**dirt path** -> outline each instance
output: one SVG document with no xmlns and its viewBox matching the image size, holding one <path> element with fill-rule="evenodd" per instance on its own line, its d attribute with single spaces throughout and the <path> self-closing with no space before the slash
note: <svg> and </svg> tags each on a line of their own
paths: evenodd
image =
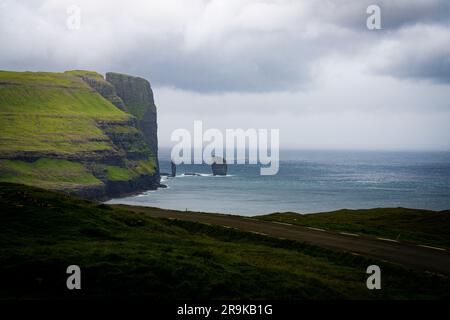
<svg viewBox="0 0 450 320">
<path fill-rule="evenodd" d="M 355 235 L 291 225 L 277 222 L 263 221 L 252 218 L 228 215 L 165 210 L 157 208 L 135 206 L 115 205 L 132 211 L 146 213 L 154 217 L 176 219 L 197 222 L 231 228 L 235 228 L 244 231 L 253 232 L 274 237 L 306 242 L 327 248 L 343 250 L 400 264 L 406 267 L 433 272 L 450 275 L 450 252 L 435 248 L 399 242 L 392 240 L 373 237 Z"/>
</svg>

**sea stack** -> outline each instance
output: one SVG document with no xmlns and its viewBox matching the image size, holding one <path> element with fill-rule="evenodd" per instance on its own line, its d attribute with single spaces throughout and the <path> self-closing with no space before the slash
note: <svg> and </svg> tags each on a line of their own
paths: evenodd
<svg viewBox="0 0 450 320">
<path fill-rule="evenodd" d="M 176 175 L 176 165 L 172 160 L 171 162 L 171 177 L 175 177 Z"/>
<path fill-rule="evenodd" d="M 212 160 L 212 166 L 211 164 L 213 175 L 227 175 L 227 166 L 226 161 L 224 158 L 215 156 Z"/>
</svg>

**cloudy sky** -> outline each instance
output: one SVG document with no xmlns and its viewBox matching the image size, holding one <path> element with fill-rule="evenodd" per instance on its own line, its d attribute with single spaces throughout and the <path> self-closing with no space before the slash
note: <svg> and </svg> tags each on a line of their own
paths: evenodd
<svg viewBox="0 0 450 320">
<path fill-rule="evenodd" d="M 57 71 L 72 69 L 89 69 L 101 72 L 116 71 L 146 77 L 152 83 L 159 114 L 159 136 L 161 145 L 170 146 L 170 133 L 177 128 L 192 129 L 194 120 L 203 120 L 205 128 L 279 128 L 281 148 L 334 149 L 437 150 L 450 150 L 450 0 L 393 0 L 389 1 L 363 0 L 290 1 L 286 0 L 160 0 L 95 1 L 89 0 L 0 0 L 0 69 L 10 70 Z M 367 30 L 367 7 L 373 3 L 381 8 L 381 30 Z M 73 4 L 81 9 L 80 28 L 73 28 Z"/>
</svg>

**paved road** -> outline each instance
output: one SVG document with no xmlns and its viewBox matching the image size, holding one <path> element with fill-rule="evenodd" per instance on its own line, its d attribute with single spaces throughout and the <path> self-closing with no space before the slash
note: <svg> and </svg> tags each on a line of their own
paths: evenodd
<svg viewBox="0 0 450 320">
<path fill-rule="evenodd" d="M 276 222 L 263 221 L 252 218 L 218 214 L 213 214 L 177 211 L 166 210 L 155 208 L 133 206 L 117 205 L 128 210 L 146 213 L 154 217 L 184 220 L 197 222 L 231 228 L 268 235 L 274 237 L 306 242 L 328 248 L 342 250 L 400 264 L 410 268 L 450 275 L 450 252 L 441 250 L 434 248 L 399 242 L 384 240 L 379 238 L 364 236 L 360 236 L 304 227 Z"/>
</svg>

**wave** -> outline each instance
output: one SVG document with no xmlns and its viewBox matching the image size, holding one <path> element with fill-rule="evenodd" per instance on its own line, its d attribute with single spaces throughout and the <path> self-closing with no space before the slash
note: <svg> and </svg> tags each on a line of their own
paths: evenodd
<svg viewBox="0 0 450 320">
<path fill-rule="evenodd" d="M 155 190 L 148 190 L 134 196 L 132 196 L 137 198 L 140 197 L 144 197 L 149 195 L 153 193 L 155 193 L 161 190 L 170 189 L 170 186 L 166 185 L 166 187 L 162 188 L 163 187 L 159 187 Z"/>
<path fill-rule="evenodd" d="M 183 173 L 183 174 L 176 175 L 176 178 L 187 177 L 232 177 L 236 175 L 229 175 L 231 174 L 223 175 L 214 175 L 211 173 L 197 173 L 187 174 Z"/>
<path fill-rule="evenodd" d="M 150 191 L 146 191 L 137 195 L 133 196 L 137 198 L 138 198 L 147 196 L 151 193 L 156 191 L 157 190 L 154 190 Z"/>
</svg>

